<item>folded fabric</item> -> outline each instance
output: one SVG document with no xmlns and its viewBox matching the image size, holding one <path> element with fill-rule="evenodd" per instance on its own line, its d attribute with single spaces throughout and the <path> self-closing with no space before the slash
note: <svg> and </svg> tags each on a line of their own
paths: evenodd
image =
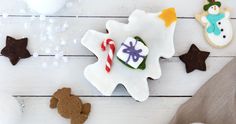
<svg viewBox="0 0 236 124">
<path fill-rule="evenodd" d="M 215 75 L 202 86 L 193 97 L 181 106 L 178 110 L 176 114 L 170 123 L 171 124 L 190 124 L 195 123 L 216 124 L 236 124 L 236 94 L 235 96 L 236 90 L 236 58 L 235 58 L 228 64 L 218 73 Z"/>
</svg>

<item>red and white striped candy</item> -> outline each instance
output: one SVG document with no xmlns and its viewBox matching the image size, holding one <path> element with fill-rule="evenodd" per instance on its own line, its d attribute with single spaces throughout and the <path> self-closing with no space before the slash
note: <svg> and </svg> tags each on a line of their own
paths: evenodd
<svg viewBox="0 0 236 124">
<path fill-rule="evenodd" d="M 109 39 L 104 40 L 101 45 L 102 50 L 105 51 L 108 44 L 110 49 L 109 51 L 109 55 L 108 53 L 107 60 L 105 70 L 109 73 L 110 72 L 113 61 L 113 59 L 116 47 L 115 49 L 115 43 L 112 39 L 108 38 Z"/>
</svg>

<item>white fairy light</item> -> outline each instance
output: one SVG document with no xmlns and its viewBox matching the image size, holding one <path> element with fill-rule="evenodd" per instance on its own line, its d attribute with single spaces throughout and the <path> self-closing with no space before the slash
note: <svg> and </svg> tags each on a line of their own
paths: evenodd
<svg viewBox="0 0 236 124">
<path fill-rule="evenodd" d="M 30 19 L 32 20 L 30 21 L 34 21 L 36 18 L 36 16 L 32 15 Z"/>
<path fill-rule="evenodd" d="M 74 39 L 73 42 L 75 44 L 77 44 L 77 39 Z"/>
<path fill-rule="evenodd" d="M 61 32 L 63 32 L 68 29 L 69 26 L 67 22 L 65 22 L 59 30 Z"/>
<path fill-rule="evenodd" d="M 20 9 L 19 13 L 20 12 L 21 13 L 25 13 L 27 11 L 24 9 Z"/>
<path fill-rule="evenodd" d="M 45 15 L 41 15 L 37 18 L 37 16 L 32 16 L 30 17 L 31 21 L 36 20 L 34 19 L 38 19 L 40 21 L 45 21 L 37 25 L 40 29 L 40 40 L 43 41 L 48 41 L 44 43 L 46 45 L 40 49 L 44 54 L 49 55 L 54 55 L 54 59 L 50 61 L 45 61 L 42 63 L 41 64 L 43 68 L 46 68 L 50 66 L 59 66 L 61 62 L 67 63 L 68 61 L 68 57 L 64 56 L 64 52 L 63 50 L 68 43 L 67 40 L 62 37 L 58 39 L 56 36 L 62 33 L 69 28 L 69 25 L 67 21 L 64 22 L 59 24 L 55 23 L 55 19 L 51 18 L 47 18 Z M 39 53 L 35 52 L 31 55 L 35 58 L 39 56 Z M 29 24 L 25 23 L 24 26 L 25 28 L 29 28 L 31 22 Z M 77 44 L 77 39 L 73 39 L 72 42 L 72 43 Z M 72 6 L 70 2 L 68 5 L 71 6 Z M 57 43 L 57 45 L 55 45 L 55 41 Z M 59 43 L 57 42 L 56 41 L 59 40 Z M 33 35 L 35 35 L 34 33 Z M 37 37 L 38 39 L 38 36 Z"/>
<path fill-rule="evenodd" d="M 64 52 L 62 51 L 61 51 L 57 54 L 59 54 L 59 57 L 63 57 L 64 56 Z"/>
<path fill-rule="evenodd" d="M 53 19 L 49 19 L 49 23 L 51 23 L 51 24 L 55 22 L 55 20 Z"/>
<path fill-rule="evenodd" d="M 66 41 L 65 40 L 61 40 L 61 45 L 64 45 L 62 46 L 66 45 Z"/>
<path fill-rule="evenodd" d="M 37 58 L 39 55 L 37 52 L 34 52 L 33 55 L 33 57 Z"/>
<path fill-rule="evenodd" d="M 2 16 L 3 18 L 7 18 L 9 16 L 8 13 L 3 13 Z"/>
<path fill-rule="evenodd" d="M 64 52 L 62 51 L 60 52 L 59 52 L 55 54 L 55 58 L 58 59 L 62 58 L 64 56 Z"/>
<path fill-rule="evenodd" d="M 57 45 L 54 50 L 57 51 L 61 50 L 60 49 L 59 45 L 58 47 Z"/>
<path fill-rule="evenodd" d="M 44 15 L 40 15 L 39 19 L 41 20 L 39 21 L 45 21 L 46 20 L 46 16 Z"/>
<path fill-rule="evenodd" d="M 63 28 L 67 29 L 69 26 L 67 22 L 66 21 L 63 25 Z"/>
</svg>

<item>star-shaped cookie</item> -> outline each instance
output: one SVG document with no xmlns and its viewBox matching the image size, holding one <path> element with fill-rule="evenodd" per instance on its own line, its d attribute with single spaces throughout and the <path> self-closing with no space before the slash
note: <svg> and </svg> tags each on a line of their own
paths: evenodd
<svg viewBox="0 0 236 124">
<path fill-rule="evenodd" d="M 4 56 L 9 58 L 11 63 L 13 64 L 11 65 L 16 65 L 19 61 L 20 59 L 29 58 L 31 55 L 27 49 L 26 47 L 27 47 L 28 42 L 28 38 L 16 39 L 13 38 L 9 36 L 7 36 L 6 41 L 6 46 L 2 49 L 1 54 Z"/>
<path fill-rule="evenodd" d="M 186 68 L 186 72 L 189 73 L 195 70 L 196 69 L 203 71 L 206 71 L 206 64 L 205 62 L 208 57 L 210 53 L 211 52 L 201 51 L 199 50 L 196 45 L 192 44 L 189 51 L 187 52 L 189 53 L 184 54 L 179 57 L 181 61 L 185 63 Z"/>
</svg>

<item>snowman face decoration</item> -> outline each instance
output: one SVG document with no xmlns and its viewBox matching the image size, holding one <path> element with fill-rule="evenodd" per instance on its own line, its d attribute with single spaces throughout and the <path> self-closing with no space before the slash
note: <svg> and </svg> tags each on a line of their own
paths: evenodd
<svg viewBox="0 0 236 124">
<path fill-rule="evenodd" d="M 216 6 L 218 5 L 214 5 L 210 7 L 208 11 L 209 15 L 210 14 L 216 15 L 220 13 L 220 7 Z"/>
</svg>

